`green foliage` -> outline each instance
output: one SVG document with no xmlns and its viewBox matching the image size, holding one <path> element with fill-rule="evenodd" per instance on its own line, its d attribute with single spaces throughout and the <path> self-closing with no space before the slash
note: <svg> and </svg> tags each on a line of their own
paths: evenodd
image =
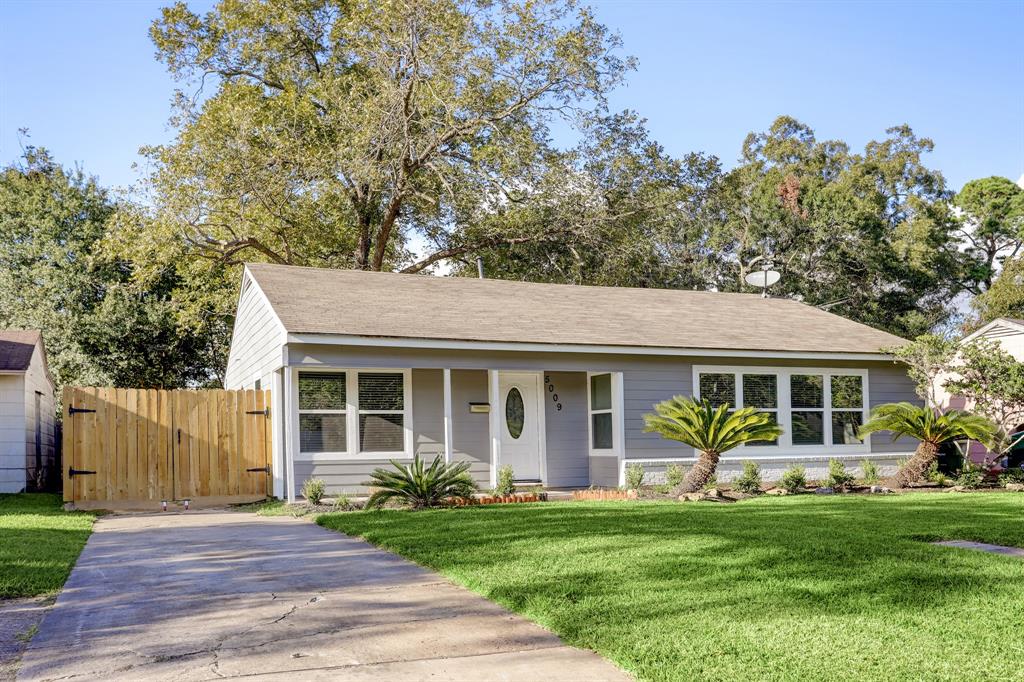
<svg viewBox="0 0 1024 682">
<path fill-rule="evenodd" d="M 876 463 L 869 459 L 863 459 L 860 464 L 863 476 L 862 481 L 868 485 L 874 485 L 880 482 L 880 476 L 878 467 Z"/>
<path fill-rule="evenodd" d="M 847 487 L 855 481 L 855 476 L 847 470 L 842 461 L 833 458 L 829 460 L 828 469 L 828 476 L 825 482 L 827 486 L 837 489 L 843 489 Z"/>
<path fill-rule="evenodd" d="M 712 474 L 701 487 L 701 490 L 711 490 L 717 488 L 718 484 L 718 478 L 717 474 Z"/>
<path fill-rule="evenodd" d="M 1005 486 L 1009 484 L 1020 484 L 1024 483 L 1024 469 L 1018 468 L 1013 468 L 1005 471 L 999 475 L 998 480 L 1001 486 Z"/>
<path fill-rule="evenodd" d="M 392 469 L 376 468 L 371 475 L 371 479 L 363 484 L 373 490 L 365 505 L 368 509 L 379 508 L 392 501 L 417 509 L 435 507 L 453 498 L 470 498 L 477 488 L 469 473 L 469 463 L 465 461 L 447 464 L 438 455 L 428 468 L 418 454 L 408 466 L 392 459 Z"/>
<path fill-rule="evenodd" d="M 1024 257 L 1018 257 L 1006 261 L 1002 270 L 989 288 L 972 301 L 972 305 L 977 312 L 978 316 L 975 326 L 979 326 L 1000 317 L 1019 319 L 1024 319 Z"/>
<path fill-rule="evenodd" d="M 975 489 L 980 488 L 984 480 L 984 473 L 982 469 L 969 462 L 965 462 L 963 467 L 955 480 L 956 485 L 969 489 Z"/>
<path fill-rule="evenodd" d="M 966 438 L 973 439 L 983 443 L 990 443 L 996 431 L 995 425 L 986 418 L 957 410 L 950 410 L 944 413 L 940 413 L 929 407 L 916 406 L 910 403 L 903 402 L 880 405 L 873 410 L 867 423 L 862 426 L 858 436 L 863 439 L 868 435 L 880 431 L 890 431 L 894 441 L 904 435 L 937 447 L 946 441 Z"/>
<path fill-rule="evenodd" d="M 971 402 L 974 410 L 988 419 L 998 427 L 990 441 L 983 441 L 998 456 L 1009 450 L 1020 437 L 1013 435 L 1013 431 L 1024 419 L 1024 363 L 1018 361 L 993 340 L 981 339 L 963 345 L 960 350 L 954 378 L 945 383 L 950 392 L 966 397 Z"/>
<path fill-rule="evenodd" d="M 1024 563 L 1006 556 L 931 545 L 927 540 L 964 539 L 1024 548 L 1024 495 L 956 495 L 919 493 L 884 497 L 838 496 L 826 499 L 815 496 L 762 497 L 730 505 L 642 502 L 623 506 L 597 502 L 566 505 L 523 505 L 408 514 L 392 511 L 321 516 L 318 523 L 394 551 L 547 626 L 569 645 L 591 649 L 613 660 L 635 679 L 662 682 L 693 680 L 886 680 L 1018 680 L 1022 673 L 1015 645 L 994 644 L 993 633 L 1019 632 Z M 567 550 L 588 547 L 584 563 L 567 559 Z"/>
<path fill-rule="evenodd" d="M 906 365 L 909 377 L 915 382 L 917 395 L 930 407 L 938 409 L 941 405 L 940 391 L 942 387 L 939 383 L 942 376 L 949 371 L 958 351 L 959 345 L 957 341 L 933 334 L 925 334 L 917 337 L 912 341 L 886 350 Z"/>
<path fill-rule="evenodd" d="M 495 494 L 505 496 L 515 494 L 516 488 L 514 478 L 514 471 L 512 465 L 503 465 L 498 469 L 497 476 L 497 484 L 494 490 Z"/>
<path fill-rule="evenodd" d="M 197 329 L 184 324 L 176 292 L 183 282 L 174 268 L 155 271 L 146 282 L 136 281 L 138 263 L 117 253 L 107 241 L 114 225 L 133 221 L 137 209 L 115 198 L 80 170 L 69 171 L 53 160 L 45 150 L 28 146 L 21 161 L 0 170 L 0 328 L 41 328 L 51 371 L 59 388 L 67 384 L 170 388 L 206 383 L 222 370 L 222 357 L 211 350 L 215 333 L 223 333 L 226 323 L 214 329 L 207 312 L 207 328 Z"/>
<path fill-rule="evenodd" d="M 948 477 L 940 469 L 938 461 L 933 461 L 928 468 L 925 475 L 925 479 L 940 486 L 946 486 L 948 482 Z"/>
<path fill-rule="evenodd" d="M 401 266 L 415 272 L 445 257 L 459 257 L 476 250 L 546 236 L 524 220 L 502 220 L 503 204 L 524 202 L 559 153 L 549 143 L 548 127 L 556 117 L 570 125 L 604 111 L 606 93 L 616 86 L 633 63 L 617 56 L 620 41 L 585 8 L 557 0 L 532 2 L 427 0 L 413 3 L 311 1 L 282 4 L 259 2 L 223 2 L 201 15 L 180 2 L 166 8 L 149 31 L 160 58 L 174 77 L 194 85 L 216 83 L 199 107 L 183 92 L 176 102 L 174 143 L 147 150 L 156 168 L 153 180 L 161 234 L 232 262 L 252 260 L 379 270 Z M 415 260 L 408 244 L 416 236 L 428 254 Z"/>
<path fill-rule="evenodd" d="M 760 468 L 754 461 L 743 461 L 743 470 L 740 476 L 734 481 L 733 485 L 734 489 L 747 494 L 756 495 L 761 493 L 762 478 Z"/>
<path fill-rule="evenodd" d="M 643 484 L 645 473 L 644 468 L 641 464 L 637 463 L 626 465 L 625 470 L 626 488 L 630 490 L 639 490 Z"/>
<path fill-rule="evenodd" d="M 86 512 L 67 512 L 63 510 L 61 496 L 49 494 L 0 494 L 0 594 L 0 600 L 54 593 L 61 589 L 92 531 L 94 515 Z"/>
<path fill-rule="evenodd" d="M 801 465 L 792 465 L 785 470 L 779 482 L 782 487 L 790 493 L 796 493 L 801 491 L 807 486 L 806 471 L 805 467 Z"/>
<path fill-rule="evenodd" d="M 714 407 L 707 401 L 681 396 L 675 396 L 654 406 L 655 413 L 644 414 L 645 431 L 659 433 L 662 437 L 687 444 L 701 452 L 708 452 L 720 455 L 750 441 L 773 440 L 783 433 L 782 428 L 775 424 L 771 415 L 752 408 L 743 408 L 731 411 L 727 405 Z"/>
<path fill-rule="evenodd" d="M 302 495 L 309 504 L 314 505 L 319 505 L 325 494 L 326 488 L 326 484 L 322 479 L 316 478 L 305 479 L 302 488 Z"/>
<path fill-rule="evenodd" d="M 967 182 L 955 198 L 955 205 L 963 211 L 962 221 L 964 225 L 962 234 L 967 247 L 966 252 L 972 259 L 972 278 L 979 283 L 979 290 L 990 288 L 998 268 L 1007 254 L 1017 254 L 1024 245 L 1024 190 L 1008 178 L 995 176 Z"/>
<path fill-rule="evenodd" d="M 666 484 L 673 489 L 678 486 L 683 482 L 685 475 L 685 470 L 681 465 L 674 463 L 669 463 L 665 469 L 665 474 Z"/>
</svg>

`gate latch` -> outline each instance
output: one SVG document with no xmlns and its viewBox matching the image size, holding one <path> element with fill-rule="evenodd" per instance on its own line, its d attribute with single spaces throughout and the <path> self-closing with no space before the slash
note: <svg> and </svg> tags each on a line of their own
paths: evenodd
<svg viewBox="0 0 1024 682">
<path fill-rule="evenodd" d="M 69 416 L 78 413 L 94 413 L 97 411 L 94 409 L 80 408 L 72 406 L 69 406 L 68 410 Z"/>
<path fill-rule="evenodd" d="M 269 407 L 262 410 L 246 411 L 246 414 L 257 415 L 264 415 L 265 417 L 269 417 L 270 410 Z"/>
<path fill-rule="evenodd" d="M 74 467 L 69 467 L 69 478 L 73 478 L 76 475 L 81 475 L 96 474 L 96 471 L 86 470 L 79 470 L 72 468 Z"/>
<path fill-rule="evenodd" d="M 249 472 L 261 472 L 265 473 L 269 475 L 270 473 L 270 467 L 268 464 L 267 466 L 255 468 L 247 468 L 246 471 Z"/>
</svg>

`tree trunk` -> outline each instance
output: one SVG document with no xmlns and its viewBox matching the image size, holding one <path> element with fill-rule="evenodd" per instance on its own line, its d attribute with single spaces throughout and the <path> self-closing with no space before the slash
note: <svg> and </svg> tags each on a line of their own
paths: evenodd
<svg viewBox="0 0 1024 682">
<path fill-rule="evenodd" d="M 690 470 L 685 477 L 683 482 L 677 490 L 675 494 L 681 494 L 701 491 L 708 483 L 715 474 L 720 455 L 716 452 L 702 452 L 696 464 Z"/>
<path fill-rule="evenodd" d="M 938 444 L 921 441 L 914 454 L 898 472 L 895 478 L 898 487 L 905 487 L 911 483 L 915 483 L 922 480 L 932 463 L 936 460 L 938 453 Z"/>
</svg>

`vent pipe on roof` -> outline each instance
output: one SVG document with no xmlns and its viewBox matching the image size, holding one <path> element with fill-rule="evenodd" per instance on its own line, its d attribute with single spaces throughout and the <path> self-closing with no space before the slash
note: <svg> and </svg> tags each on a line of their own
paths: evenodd
<svg viewBox="0 0 1024 682">
<path fill-rule="evenodd" d="M 477 267 L 478 271 L 478 275 L 480 279 L 485 279 L 484 268 L 482 256 L 477 256 L 476 259 Z"/>
</svg>

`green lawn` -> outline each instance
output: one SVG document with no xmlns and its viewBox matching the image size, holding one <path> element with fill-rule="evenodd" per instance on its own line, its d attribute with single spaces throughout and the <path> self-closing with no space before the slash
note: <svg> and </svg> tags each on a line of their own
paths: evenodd
<svg viewBox="0 0 1024 682">
<path fill-rule="evenodd" d="M 36 596 L 58 591 L 63 585 L 92 530 L 94 515 L 81 512 L 64 512 L 60 495 L 42 494 L 0 494 L 0 598 Z"/>
<path fill-rule="evenodd" d="M 553 630 L 571 644 L 594 649 L 644 680 L 963 679 L 1024 679 L 1024 559 L 929 545 L 934 539 L 970 539 L 1024 547 L 1024 494 L 939 494 L 874 497 L 860 496 L 761 498 L 735 504 L 624 502 L 511 505 L 417 512 L 389 511 L 323 515 L 319 524 L 358 536 L 417 561 Z"/>
</svg>

